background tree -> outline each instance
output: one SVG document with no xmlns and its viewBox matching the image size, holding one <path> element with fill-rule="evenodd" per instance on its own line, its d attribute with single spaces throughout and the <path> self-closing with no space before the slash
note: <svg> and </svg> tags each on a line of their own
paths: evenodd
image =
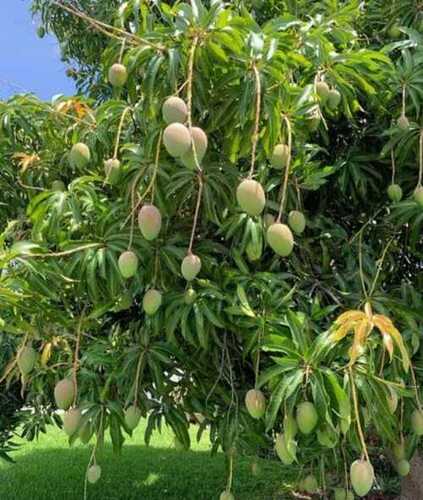
<svg viewBox="0 0 423 500">
<path fill-rule="evenodd" d="M 232 462 L 237 453 L 266 455 L 276 446 L 276 454 L 286 463 L 300 462 L 307 472 L 298 488 L 308 491 L 352 487 L 344 471 L 350 468 L 355 493 L 366 494 L 373 484 L 373 453 L 383 446 L 393 450 L 393 461 L 400 474 L 405 474 L 423 428 L 420 395 L 414 376 L 421 368 L 420 340 L 422 325 L 422 151 L 421 112 L 423 71 L 421 15 L 413 2 L 313 2 L 200 2 L 153 5 L 143 2 L 55 2 L 33 1 L 34 13 L 41 13 L 42 26 L 64 41 L 63 56 L 72 66 L 81 95 L 44 104 L 31 96 L 17 96 L 1 104 L 2 237 L 0 300 L 4 337 L 13 350 L 5 358 L 1 382 L 4 389 L 21 378 L 22 396 L 36 410 L 23 429 L 30 439 L 53 420 L 58 421 L 56 405 L 67 410 L 63 425 L 71 440 L 94 440 L 87 477 L 94 482 L 100 473 L 94 455 L 107 429 L 117 451 L 143 415 L 149 418 L 145 441 L 165 420 L 182 446 L 189 447 L 189 415 L 196 415 L 201 431 L 208 426 L 214 452 L 221 447 L 228 457 L 228 482 L 222 498 L 230 498 Z M 336 477 L 324 475 L 326 470 L 337 471 Z"/>
</svg>

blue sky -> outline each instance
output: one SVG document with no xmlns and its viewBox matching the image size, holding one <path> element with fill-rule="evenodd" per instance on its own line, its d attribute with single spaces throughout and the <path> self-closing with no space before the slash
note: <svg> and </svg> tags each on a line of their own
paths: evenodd
<svg viewBox="0 0 423 500">
<path fill-rule="evenodd" d="M 50 35 L 41 39 L 36 35 L 37 22 L 33 20 L 29 9 L 31 4 L 30 0 L 0 0 L 0 19 L 2 20 L 0 32 L 0 99 L 6 98 L 16 93 L 27 92 L 32 92 L 42 99 L 50 100 L 53 95 L 62 93 L 71 96 L 74 92 L 73 81 L 65 76 L 66 66 L 60 61 L 60 51 L 56 39 Z"/>
</svg>

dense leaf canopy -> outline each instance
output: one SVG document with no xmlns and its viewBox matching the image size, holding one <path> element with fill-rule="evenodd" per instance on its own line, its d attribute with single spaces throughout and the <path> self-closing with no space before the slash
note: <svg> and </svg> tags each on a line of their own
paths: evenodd
<svg viewBox="0 0 423 500">
<path fill-rule="evenodd" d="M 77 97 L 56 96 L 49 104 L 29 95 L 18 95 L 0 104 L 0 254 L 1 388 L 18 398 L 17 387 L 35 412 L 25 420 L 24 434 L 30 439 L 57 417 L 52 389 L 59 380 L 70 376 L 78 390 L 74 403 L 84 410 L 83 422 L 89 422 L 100 445 L 107 428 L 117 451 L 130 431 L 123 414 L 134 403 L 148 419 L 147 439 L 164 422 L 171 426 L 178 441 L 189 447 L 188 422 L 198 419 L 201 431 L 208 426 L 214 451 L 221 447 L 231 460 L 235 453 L 266 454 L 273 448 L 276 435 L 283 432 L 289 453 L 307 468 L 337 470 L 343 486 L 344 466 L 372 449 L 371 443 L 392 447 L 405 439 L 409 458 L 417 443 L 410 417 L 420 405 L 414 377 L 421 370 L 420 339 L 423 326 L 422 269 L 423 201 L 413 191 L 421 186 L 423 143 L 423 17 L 415 1 L 260 1 L 165 3 L 103 1 L 58 2 L 33 0 L 33 12 L 41 15 L 42 28 L 54 33 L 61 42 L 63 57 L 81 92 Z M 163 102 L 176 94 L 188 104 L 187 130 L 201 126 L 208 138 L 207 154 L 189 164 L 169 155 L 163 143 Z M 291 210 L 302 211 L 307 222 L 288 257 L 279 257 L 268 244 L 266 234 L 274 216 L 286 224 Z M 267 200 L 263 214 L 247 216 L 236 202 L 237 186 L 248 177 L 261 183 Z M 301 402 L 313 402 L 319 420 L 314 434 L 295 435 L 289 420 Z M 141 207 L 153 203 L 163 219 L 158 237 L 149 241 L 140 231 L 136 217 Z M 243 404 L 247 390 L 260 389 L 267 399 L 264 418 L 253 419 Z M 187 284 L 181 273 L 181 262 L 191 251 L 202 259 L 199 275 Z M 130 249 L 140 262 L 135 276 L 125 280 L 119 267 L 119 256 Z M 25 375 L 17 362 L 24 347 L 32 345 L 39 355 L 34 368 Z M 107 79 L 111 65 L 121 62 L 129 75 L 124 86 L 112 87 Z M 272 156 L 276 145 L 285 143 L 293 157 L 286 168 L 275 168 Z M 156 314 L 146 314 L 143 299 L 151 288 L 161 292 L 162 302 Z M 79 142 L 89 147 L 89 161 L 75 161 L 70 149 Z M 391 201 L 386 192 L 390 183 L 400 184 L 404 196 Z M 104 162 L 117 158 L 121 163 L 113 177 Z"/>
</svg>

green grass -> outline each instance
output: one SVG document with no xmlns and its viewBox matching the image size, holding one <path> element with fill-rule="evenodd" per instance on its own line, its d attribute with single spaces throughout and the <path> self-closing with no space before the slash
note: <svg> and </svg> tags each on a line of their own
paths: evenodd
<svg viewBox="0 0 423 500">
<path fill-rule="evenodd" d="M 225 486 L 226 475 L 223 455 L 211 456 L 207 436 L 198 444 L 195 438 L 196 428 L 191 429 L 192 450 L 178 452 L 172 447 L 173 433 L 164 427 L 161 435 L 157 433 L 153 436 L 150 447 L 145 446 L 143 440 L 145 422 L 142 422 L 132 438 L 127 438 L 121 456 L 113 455 L 109 442 L 98 454 L 97 459 L 102 468 L 102 477 L 97 484 L 88 486 L 88 500 L 174 499 L 183 500 L 200 500 L 217 499 Z M 7 464 L 0 461 L 0 500 L 74 500 L 83 498 L 84 476 L 91 448 L 78 443 L 69 449 L 66 436 L 59 429 L 51 428 L 47 435 L 42 435 L 37 442 L 30 443 L 24 442 L 22 446 L 13 456 L 17 464 Z M 279 461 L 259 460 L 260 474 L 254 477 L 251 472 L 251 459 L 239 457 L 236 461 L 234 475 L 233 492 L 237 500 L 288 499 L 289 480 L 295 473 L 292 468 L 286 469 Z"/>
</svg>

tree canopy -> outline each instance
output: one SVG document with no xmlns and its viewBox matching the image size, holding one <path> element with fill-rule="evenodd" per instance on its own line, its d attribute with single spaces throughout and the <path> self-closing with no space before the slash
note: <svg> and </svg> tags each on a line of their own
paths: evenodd
<svg viewBox="0 0 423 500">
<path fill-rule="evenodd" d="M 226 452 L 230 471 L 237 452 L 253 456 L 275 452 L 284 463 L 302 463 L 307 471 L 338 471 L 326 484 L 322 472 L 318 488 L 351 487 L 344 479 L 344 467 L 350 468 L 354 490 L 360 495 L 355 475 L 366 476 L 375 446 L 402 450 L 395 463 L 411 458 L 423 431 L 423 416 L 417 379 L 421 373 L 422 290 L 423 164 L 423 17 L 415 1 L 343 1 L 163 2 L 62 2 L 34 0 L 32 7 L 44 30 L 54 32 L 80 92 L 77 96 L 55 96 L 49 104 L 31 95 L 17 95 L 0 104 L 0 258 L 1 386 L 5 405 L 20 400 L 5 416 L 2 455 L 8 457 L 10 433 L 23 400 L 35 409 L 24 421 L 24 435 L 31 439 L 53 420 L 61 426 L 57 405 L 78 413 L 76 427 L 64 418 L 71 444 L 84 430 L 95 435 L 90 465 L 108 430 L 117 452 L 141 414 L 149 420 L 145 440 L 164 423 L 172 428 L 178 443 L 189 448 L 189 422 L 198 421 L 200 432 L 209 427 L 212 449 Z M 69 404 L 62 403 L 56 383 L 72 382 Z"/>
</svg>

